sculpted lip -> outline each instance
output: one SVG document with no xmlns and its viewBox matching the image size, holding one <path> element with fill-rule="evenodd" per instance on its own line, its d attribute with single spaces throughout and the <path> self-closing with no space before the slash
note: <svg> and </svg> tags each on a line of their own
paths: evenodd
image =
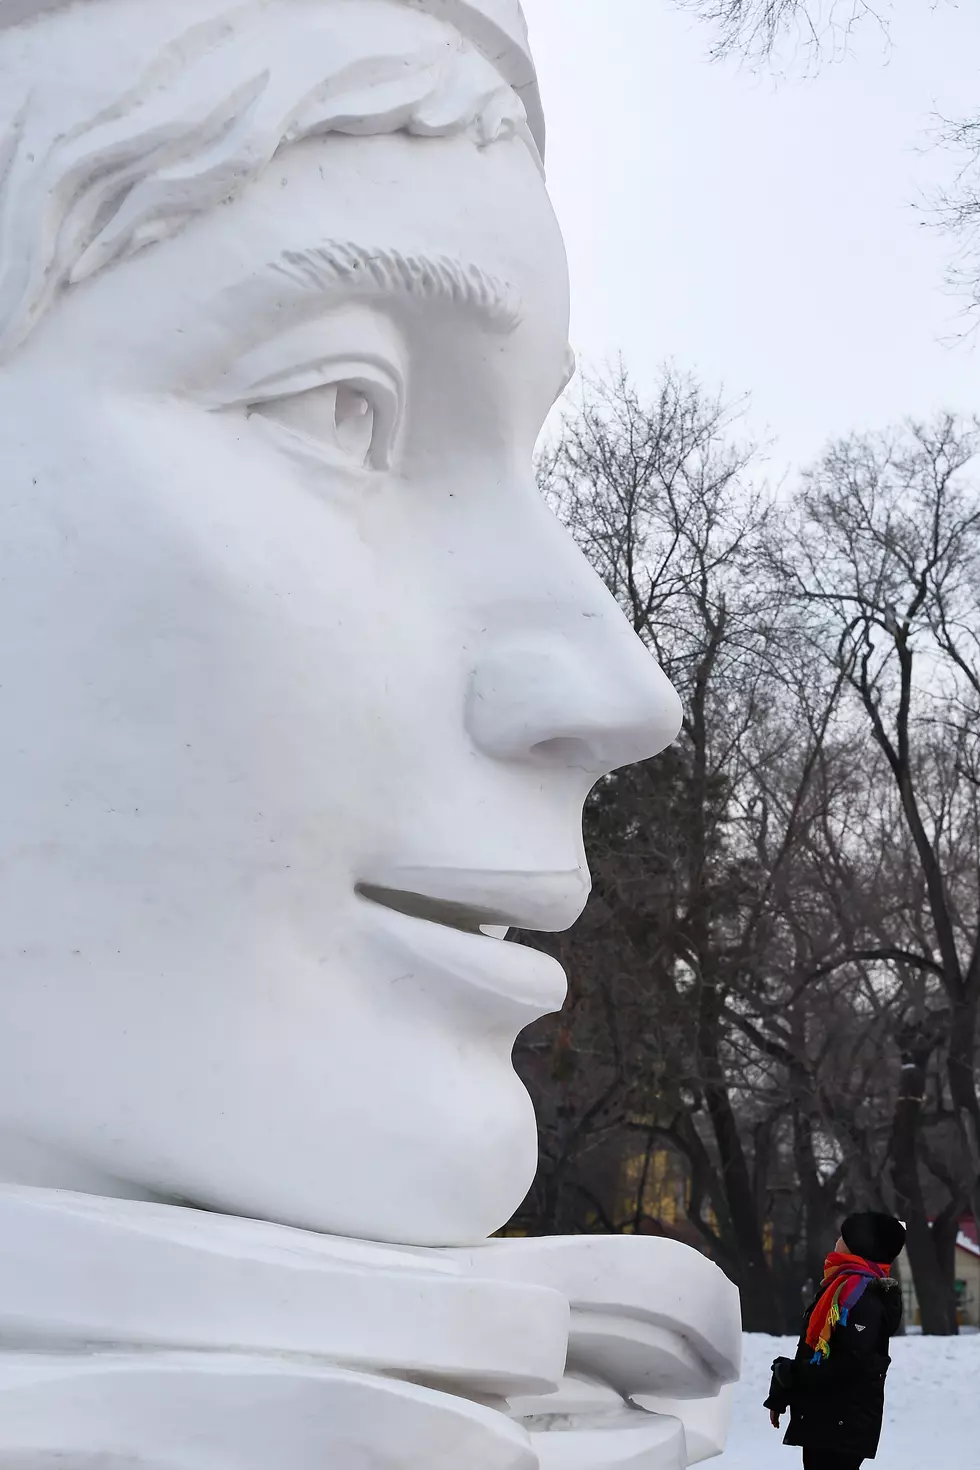
<svg viewBox="0 0 980 1470">
<path fill-rule="evenodd" d="M 481 998 L 487 1009 L 520 1021 L 521 1026 L 562 1006 L 566 988 L 565 974 L 556 960 L 526 946 L 506 943 L 499 936 L 511 927 L 555 933 L 568 928 L 582 911 L 591 885 L 586 870 L 532 872 L 423 867 L 390 868 L 357 885 L 358 895 L 374 908 L 374 920 L 405 958 L 421 963 L 420 983 L 434 981 L 451 996 L 457 996 L 462 985 L 471 997 Z"/>
<path fill-rule="evenodd" d="M 360 894 L 386 907 L 456 928 L 476 930 L 483 926 L 502 926 L 545 932 L 560 932 L 570 927 L 581 914 L 591 889 L 589 874 L 584 868 L 554 871 L 491 870 L 418 866 L 385 868 L 357 886 Z"/>
</svg>

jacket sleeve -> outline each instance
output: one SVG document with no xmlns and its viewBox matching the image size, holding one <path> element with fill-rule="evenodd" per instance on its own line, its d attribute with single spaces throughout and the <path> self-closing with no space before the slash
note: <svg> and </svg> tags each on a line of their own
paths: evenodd
<svg viewBox="0 0 980 1470">
<path fill-rule="evenodd" d="M 764 1407 L 781 1415 L 789 1408 L 789 1394 L 786 1388 L 779 1382 L 776 1372 L 777 1362 L 789 1363 L 793 1360 L 784 1359 L 775 1361 L 768 1396 L 764 1403 Z"/>
<path fill-rule="evenodd" d="M 849 1378 L 877 1371 L 880 1358 L 878 1345 L 881 1332 L 886 1326 L 886 1305 L 879 1294 L 868 1291 L 846 1324 L 840 1323 L 834 1328 L 829 1358 L 815 1363 L 802 1354 L 793 1362 L 791 1395 L 818 1395 L 833 1391 Z"/>
</svg>

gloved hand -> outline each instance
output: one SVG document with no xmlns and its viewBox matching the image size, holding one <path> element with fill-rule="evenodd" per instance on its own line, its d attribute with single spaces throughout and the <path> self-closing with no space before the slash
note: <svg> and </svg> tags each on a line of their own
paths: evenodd
<svg viewBox="0 0 980 1470">
<path fill-rule="evenodd" d="M 793 1384 L 793 1372 L 794 1364 L 792 1359 L 781 1357 L 774 1360 L 772 1367 L 773 1380 L 785 1391 L 791 1391 Z"/>
</svg>

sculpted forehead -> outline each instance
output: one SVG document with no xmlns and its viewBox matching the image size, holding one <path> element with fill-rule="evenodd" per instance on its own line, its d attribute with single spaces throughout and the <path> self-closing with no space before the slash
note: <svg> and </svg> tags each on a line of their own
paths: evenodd
<svg viewBox="0 0 980 1470">
<path fill-rule="evenodd" d="M 372 253 L 441 261 L 459 277 L 482 278 L 486 294 L 498 306 L 497 336 L 511 338 L 522 357 L 542 358 L 542 370 L 555 376 L 567 351 L 568 287 L 563 243 L 542 179 L 526 149 L 515 141 L 479 151 L 466 139 L 418 140 L 396 135 L 381 138 L 308 140 L 283 150 L 237 200 L 191 221 L 181 234 L 113 267 L 66 298 L 37 336 L 80 331 L 104 342 L 110 329 L 116 339 L 104 358 L 124 374 L 194 372 L 211 351 L 226 352 L 228 334 L 245 336 L 292 314 L 310 315 L 309 292 L 299 296 L 300 263 L 313 255 L 370 258 Z M 355 291 L 338 269 L 333 297 L 340 302 Z M 286 258 L 295 264 L 271 280 L 270 266 Z"/>
<path fill-rule="evenodd" d="M 464 139 L 419 141 L 397 136 L 367 140 L 312 140 L 281 152 L 264 178 L 227 212 L 227 220 L 214 219 L 215 232 L 236 237 L 240 251 L 268 258 L 277 251 L 304 250 L 328 237 L 401 253 L 447 257 L 479 268 L 512 295 L 517 316 L 564 309 L 567 292 L 563 244 L 543 182 L 526 150 L 516 143 L 502 143 L 480 152 Z"/>
</svg>

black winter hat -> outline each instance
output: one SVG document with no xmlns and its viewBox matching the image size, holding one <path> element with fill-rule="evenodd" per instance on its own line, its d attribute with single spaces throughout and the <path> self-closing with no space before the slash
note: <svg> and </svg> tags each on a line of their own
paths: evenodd
<svg viewBox="0 0 980 1470">
<path fill-rule="evenodd" d="M 902 1222 L 893 1216 L 877 1212 L 861 1212 L 850 1215 L 841 1225 L 841 1237 L 850 1252 L 878 1264 L 892 1264 L 902 1252 L 906 1237 L 906 1230 Z"/>
</svg>

